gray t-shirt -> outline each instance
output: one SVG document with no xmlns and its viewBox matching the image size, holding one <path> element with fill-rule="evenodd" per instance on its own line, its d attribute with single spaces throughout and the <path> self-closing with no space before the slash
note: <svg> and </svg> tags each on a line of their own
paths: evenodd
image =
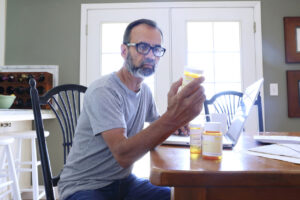
<svg viewBox="0 0 300 200">
<path fill-rule="evenodd" d="M 78 124 L 76 129 L 72 147 L 63 170 L 58 184 L 60 196 L 60 199 L 64 199 L 70 195 L 81 190 L 88 190 L 101 188 L 111 183 L 115 180 L 121 179 L 126 177 L 131 173 L 132 167 L 126 168 L 122 168 L 114 158 L 103 138 L 101 132 L 116 128 L 124 128 L 128 138 L 136 134 L 142 130 L 145 122 L 152 122 L 159 117 L 150 89 L 146 84 L 142 84 L 139 92 L 134 92 L 130 90 L 121 82 L 116 73 L 112 73 L 97 80 L 90 85 L 85 94 L 82 112 L 78 120 Z"/>
</svg>

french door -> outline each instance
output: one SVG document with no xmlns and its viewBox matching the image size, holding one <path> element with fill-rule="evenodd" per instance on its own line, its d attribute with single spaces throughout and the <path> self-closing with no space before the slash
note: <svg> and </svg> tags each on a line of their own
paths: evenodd
<svg viewBox="0 0 300 200">
<path fill-rule="evenodd" d="M 178 79 L 183 74 L 184 66 L 187 66 L 203 70 L 206 79 L 205 81 L 206 95 L 209 99 L 215 93 L 228 89 L 242 91 L 243 86 L 248 86 L 256 80 L 255 67 L 255 53 L 253 25 L 254 21 L 253 16 L 253 9 L 249 8 L 176 8 L 172 10 L 172 37 L 172 58 L 173 78 Z"/>
<path fill-rule="evenodd" d="M 150 9 L 143 8 L 139 9 L 133 9 L 126 8 L 122 9 L 102 9 L 92 10 L 88 12 L 87 23 L 88 26 L 87 31 L 87 41 L 86 49 L 87 53 L 86 64 L 86 71 L 85 84 L 88 85 L 93 81 L 101 76 L 120 69 L 123 63 L 123 59 L 120 54 L 120 47 L 122 43 L 123 35 L 125 29 L 128 23 L 137 19 L 146 18 L 156 21 L 161 28 L 164 35 L 163 44 L 165 48 L 170 49 L 169 20 L 169 10 L 164 8 Z M 160 61 L 154 76 L 146 79 L 146 81 L 152 90 L 157 103 L 161 112 L 167 105 L 166 98 L 158 98 L 166 96 L 165 90 L 168 92 L 171 75 L 169 63 L 170 57 L 170 51 L 168 50 Z"/>
<path fill-rule="evenodd" d="M 152 90 L 160 113 L 164 112 L 167 107 L 167 96 L 171 83 L 181 78 L 185 66 L 195 67 L 203 70 L 206 78 L 205 85 L 207 98 L 222 90 L 237 90 L 242 91 L 249 85 L 262 76 L 261 55 L 257 54 L 261 51 L 260 31 L 255 31 L 254 24 L 260 24 L 260 2 L 215 2 L 175 3 L 170 2 L 166 3 L 138 3 L 116 4 L 84 4 L 82 7 L 80 83 L 86 85 L 103 75 L 119 69 L 123 63 L 120 53 L 120 46 L 122 42 L 123 33 L 127 24 L 135 19 L 146 18 L 155 20 L 161 28 L 164 35 L 164 41 L 163 45 L 167 50 L 165 55 L 161 59 L 154 77 L 146 78 L 146 82 Z M 256 116 L 249 120 L 247 130 L 257 130 L 257 123 Z"/>
</svg>

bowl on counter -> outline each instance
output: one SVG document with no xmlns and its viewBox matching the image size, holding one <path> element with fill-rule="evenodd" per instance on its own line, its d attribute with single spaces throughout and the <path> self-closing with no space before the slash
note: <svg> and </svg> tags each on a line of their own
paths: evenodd
<svg viewBox="0 0 300 200">
<path fill-rule="evenodd" d="M 9 109 L 12 105 L 16 97 L 15 95 L 0 95 L 0 109 Z"/>
</svg>

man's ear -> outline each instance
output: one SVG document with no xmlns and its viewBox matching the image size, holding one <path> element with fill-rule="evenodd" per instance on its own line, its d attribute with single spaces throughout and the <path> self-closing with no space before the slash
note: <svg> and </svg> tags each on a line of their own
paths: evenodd
<svg viewBox="0 0 300 200">
<path fill-rule="evenodd" d="M 127 57 L 128 53 L 128 49 L 126 45 L 122 44 L 121 45 L 121 55 L 125 60 Z"/>
</svg>

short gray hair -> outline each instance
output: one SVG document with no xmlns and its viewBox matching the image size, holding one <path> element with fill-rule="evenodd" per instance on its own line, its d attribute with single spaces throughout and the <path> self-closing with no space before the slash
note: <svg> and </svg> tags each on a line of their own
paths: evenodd
<svg viewBox="0 0 300 200">
<path fill-rule="evenodd" d="M 145 24 L 152 27 L 157 29 L 160 33 L 162 38 L 163 38 L 163 34 L 160 28 L 158 27 L 156 22 L 152 20 L 146 19 L 138 19 L 138 20 L 131 22 L 127 27 L 124 33 L 123 38 L 123 44 L 131 43 L 130 42 L 130 37 L 132 29 L 137 26 L 141 24 Z"/>
</svg>

